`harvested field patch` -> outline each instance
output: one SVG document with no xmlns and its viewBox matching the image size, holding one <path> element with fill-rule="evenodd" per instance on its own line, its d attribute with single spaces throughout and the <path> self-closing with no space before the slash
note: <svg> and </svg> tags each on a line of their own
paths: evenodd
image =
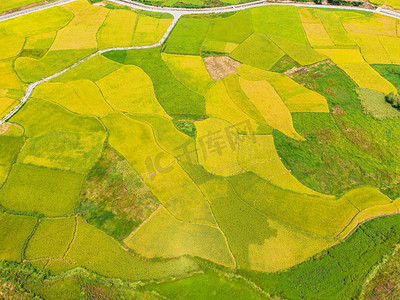
<svg viewBox="0 0 400 300">
<path fill-rule="evenodd" d="M 205 66 L 212 79 L 212 80 L 216 81 L 221 80 L 230 74 L 236 73 L 238 67 L 242 64 L 226 56 L 211 56 L 209 57 L 205 57 L 203 58 Z"/>
</svg>

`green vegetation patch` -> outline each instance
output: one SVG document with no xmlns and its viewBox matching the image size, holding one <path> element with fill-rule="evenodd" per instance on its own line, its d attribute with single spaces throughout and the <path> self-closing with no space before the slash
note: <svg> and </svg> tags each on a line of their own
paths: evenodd
<svg viewBox="0 0 400 300">
<path fill-rule="evenodd" d="M 54 168 L 73 171 L 79 173 L 87 173 L 100 154 L 106 137 L 105 133 L 101 132 L 85 133 L 52 132 L 29 139 L 18 157 L 18 162 L 25 164 L 32 164 L 45 167 Z"/>
<path fill-rule="evenodd" d="M 83 175 L 67 171 L 51 169 L 29 165 L 15 164 L 11 171 L 7 181 L 0 191 L 0 204 L 9 210 L 28 212 L 34 212 L 50 216 L 60 216 L 73 214 L 79 198 L 78 197 L 83 179 Z"/>
<path fill-rule="evenodd" d="M 37 219 L 33 217 L 6 214 L 2 216 L 0 214 L 0 260 L 5 260 L 16 261 L 20 262 L 23 258 L 23 251 L 25 247 L 26 242 L 28 238 L 32 232 L 37 222 Z"/>
<path fill-rule="evenodd" d="M 400 298 L 400 258 L 399 245 L 396 245 L 393 252 L 389 255 L 385 256 L 381 263 L 374 267 L 362 289 L 362 293 L 360 299 L 370 300 L 375 299 L 389 299 L 394 300 Z"/>
<path fill-rule="evenodd" d="M 32 299 L 65 300 L 96 299 L 138 299 L 142 300 L 147 299 L 163 299 L 154 293 L 145 291 L 144 292 L 138 291 L 136 285 L 117 279 L 113 279 L 100 276 L 82 268 L 78 268 L 56 276 L 50 276 L 47 271 L 37 270 L 29 263 L 20 264 L 12 262 L 6 262 L 0 262 L 0 294 L 10 296 L 10 299 L 28 300 Z M 58 263 L 60 261 L 51 261 L 49 267 L 54 263 Z"/>
<path fill-rule="evenodd" d="M 284 56 L 284 52 L 279 48 L 267 37 L 263 34 L 256 33 L 253 34 L 237 47 L 229 56 L 234 59 L 246 64 L 265 70 L 269 70 L 273 66 Z"/>
<path fill-rule="evenodd" d="M 20 124 L 24 127 L 26 136 L 32 137 L 53 131 L 76 132 L 97 132 L 104 131 L 104 128 L 98 119 L 80 115 L 70 112 L 58 105 L 48 101 L 32 98 L 27 102 L 17 114 L 12 117 L 11 121 Z"/>
<path fill-rule="evenodd" d="M 155 291 L 160 295 L 169 299 L 250 299 L 269 299 L 265 295 L 251 286 L 245 279 L 229 274 L 208 269 L 203 273 L 196 274 L 190 277 L 158 284 L 151 284 L 140 288 L 140 290 Z"/>
<path fill-rule="evenodd" d="M 40 220 L 38 227 L 29 241 L 25 253 L 26 259 L 51 258 L 63 258 L 64 255 L 73 239 L 75 230 L 75 217 L 71 217 L 69 218 L 49 218 L 51 219 L 44 218 Z"/>
<path fill-rule="evenodd" d="M 137 65 L 144 70 L 151 79 L 153 83 L 157 99 L 169 115 L 174 116 L 205 116 L 205 101 L 203 97 L 191 91 L 175 78 L 161 57 L 160 48 L 154 48 L 143 50 L 117 51 L 105 53 L 104 56 L 110 59 L 120 63 Z"/>
<path fill-rule="evenodd" d="M 291 170 L 293 175 L 301 180 L 303 184 L 317 191 L 328 194 L 339 195 L 357 185 L 364 185 L 376 187 L 393 199 L 400 196 L 400 176 L 396 173 L 400 165 L 398 160 L 400 133 L 400 125 L 397 119 L 376 120 L 371 116 L 364 113 L 356 91 L 356 85 L 342 70 L 330 63 L 325 63 L 301 69 L 291 75 L 292 79 L 304 86 L 319 93 L 327 99 L 331 114 L 315 113 L 292 113 L 294 127 L 305 139 L 305 141 L 296 141 L 284 137 L 280 132 L 274 131 L 274 142 L 280 156 L 287 169 Z"/>
<path fill-rule="evenodd" d="M 141 178 L 125 159 L 112 148 L 107 146 L 98 160 L 88 174 L 84 185 L 81 192 L 81 200 L 78 211 L 87 222 L 102 230 L 116 239 L 122 241 L 126 237 L 155 211 L 159 205 L 158 201 L 143 182 Z"/>
<path fill-rule="evenodd" d="M 180 131 L 192 138 L 195 138 L 196 136 L 196 128 L 193 121 L 188 120 L 184 120 L 174 119 L 173 122 L 174 126 Z"/>
<path fill-rule="evenodd" d="M 192 18 L 182 17 L 178 22 L 174 29 L 169 36 L 166 42 L 164 52 L 171 53 L 193 55 L 200 55 L 200 51 L 204 40 L 208 31 L 210 24 L 209 20 Z"/>
<path fill-rule="evenodd" d="M 363 88 L 358 88 L 357 90 L 364 112 L 369 114 L 376 119 L 380 120 L 388 118 L 396 118 L 400 116 L 400 112 L 396 109 L 389 103 L 385 99 L 385 95 L 382 93 L 374 90 Z"/>
</svg>

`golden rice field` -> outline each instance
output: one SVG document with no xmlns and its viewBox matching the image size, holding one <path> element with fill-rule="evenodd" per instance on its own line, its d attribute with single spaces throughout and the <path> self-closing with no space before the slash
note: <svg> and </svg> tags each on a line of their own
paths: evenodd
<svg viewBox="0 0 400 300">
<path fill-rule="evenodd" d="M 5 275 L 12 261 L 14 267 L 29 266 L 51 278 L 71 278 L 80 272 L 104 279 L 102 286 L 124 298 L 141 297 L 175 299 L 233 299 L 230 292 L 242 299 L 344 299 L 355 299 L 371 269 L 400 239 L 394 225 L 388 234 L 384 229 L 399 212 L 400 187 L 399 162 L 400 141 L 398 116 L 384 99 L 387 94 L 397 95 L 400 87 L 399 20 L 375 14 L 348 10 L 334 10 L 288 6 L 265 6 L 222 15 L 182 16 L 162 45 L 154 45 L 161 39 L 173 20 L 171 15 L 142 12 L 109 5 L 93 5 L 85 0 L 78 1 L 0 22 L 0 117 L 4 116 L 20 101 L 29 85 L 63 70 L 104 48 L 111 51 L 98 54 L 60 75 L 39 84 L 19 111 L 0 127 L 0 299 L 3 291 L 2 283 L 12 280 Z M 91 286 L 62 282 L 59 287 L 22 283 L 22 288 L 46 299 L 64 290 L 76 288 L 85 295 Z M 367 235 L 370 224 L 376 224 L 381 229 Z M 360 262 L 358 266 L 344 264 L 343 259 Z M 311 291 L 311 286 L 318 286 L 318 291 Z"/>
</svg>

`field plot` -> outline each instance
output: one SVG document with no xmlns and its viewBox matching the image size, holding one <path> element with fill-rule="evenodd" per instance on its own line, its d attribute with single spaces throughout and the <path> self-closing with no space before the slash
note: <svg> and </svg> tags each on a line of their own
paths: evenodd
<svg viewBox="0 0 400 300">
<path fill-rule="evenodd" d="M 26 258 L 31 260 L 43 258 L 63 258 L 70 244 L 74 237 L 76 221 L 74 216 L 69 218 L 59 218 L 41 219 L 39 225 L 28 243 L 25 253 Z"/>
<path fill-rule="evenodd" d="M 22 251 L 24 247 L 25 243 L 29 236 L 32 232 L 37 222 L 37 219 L 33 217 L 23 216 L 5 214 L 0 216 L 0 259 L 3 260 L 18 261 L 19 263 L 22 259 Z"/>
<path fill-rule="evenodd" d="M 128 116 L 136 120 L 146 123 L 152 127 L 153 133 L 156 141 L 159 146 L 166 152 L 170 154 L 179 160 L 184 161 L 195 163 L 197 162 L 197 157 L 195 147 L 195 141 L 191 138 L 177 129 L 169 118 L 161 116 L 153 115 L 154 116 L 147 115 L 129 114 Z"/>
<path fill-rule="evenodd" d="M 302 139 L 300 137 L 293 127 L 292 122 L 291 115 L 288 109 L 282 100 L 270 84 L 266 81 L 249 81 L 240 77 L 240 84 L 244 91 L 251 101 L 260 112 L 269 125 L 275 128 L 285 134 L 295 139 Z"/>
<path fill-rule="evenodd" d="M 152 81 L 146 73 L 140 68 L 136 66 L 124 66 L 96 82 L 107 102 L 116 110 L 124 112 L 148 114 L 153 114 L 166 115 L 163 109 L 160 105 L 155 97 Z"/>
<path fill-rule="evenodd" d="M 100 154 L 106 137 L 104 133 L 100 132 L 92 133 L 78 133 L 56 132 L 52 132 L 28 140 L 24 146 L 18 157 L 18 162 L 24 164 L 31 164 L 46 167 L 73 171 L 84 174 L 88 172 Z"/>
<path fill-rule="evenodd" d="M 102 7 L 90 5 L 87 1 L 83 1 L 79 0 L 63 5 L 63 8 L 72 12 L 74 16 L 73 20 L 64 28 L 58 31 L 56 38 L 51 47 L 50 51 L 69 49 L 92 49 L 97 48 L 97 40 L 96 38 L 97 32 L 107 16 L 108 10 Z"/>
<path fill-rule="evenodd" d="M 153 48 L 155 49 L 137 50 L 132 50 L 125 52 L 111 52 L 104 55 L 106 57 L 117 62 L 129 65 L 135 65 L 141 68 L 152 80 L 154 87 L 156 98 L 167 113 L 172 116 L 185 116 L 202 117 L 205 113 L 205 101 L 201 96 L 188 89 L 180 82 L 176 79 L 161 57 L 160 48 Z"/>
<path fill-rule="evenodd" d="M 331 60 L 341 68 L 356 82 L 359 87 L 364 88 L 368 88 L 376 90 L 386 94 L 397 90 L 392 84 L 382 77 L 370 66 L 367 64 L 361 56 L 359 50 L 353 49 L 320 49 L 319 51 L 324 54 L 328 56 Z"/>
<path fill-rule="evenodd" d="M 121 11 L 117 10 L 110 10 L 104 22 L 99 30 L 97 34 L 97 38 L 100 49 L 115 47 L 124 47 L 131 46 L 134 32 L 135 30 L 135 25 L 137 21 L 138 15 L 133 12 L 125 10 Z M 121 30 L 122 27 L 125 30 Z"/>
<path fill-rule="evenodd" d="M 302 86 L 283 74 L 261 70 L 247 65 L 243 65 L 238 68 L 238 74 L 243 78 L 251 81 L 266 80 L 270 83 L 282 99 L 290 112 L 329 112 L 329 110 L 326 98 L 321 95 Z"/>
<path fill-rule="evenodd" d="M 127 252 L 114 240 L 103 232 L 88 224 L 83 219 L 78 219 L 78 228 L 75 239 L 67 256 L 67 258 L 102 275 L 110 277 L 119 277 L 127 280 L 154 279 L 162 278 L 194 271 L 198 270 L 198 265 L 192 260 L 188 258 L 180 258 L 162 262 L 156 262 L 143 260 Z"/>
<path fill-rule="evenodd" d="M 51 169 L 29 165 L 15 164 L 4 187 L 0 191 L 0 204 L 8 209 L 16 211 L 35 212 L 50 216 L 60 216 L 73 214 L 78 201 L 79 192 L 82 184 L 83 178 L 81 174 L 66 171 Z"/>
<path fill-rule="evenodd" d="M 178 54 L 199 55 L 203 41 L 208 31 L 210 24 L 208 20 L 191 18 L 181 18 L 180 20 L 171 34 L 168 38 L 165 48 L 165 52 Z"/>
<path fill-rule="evenodd" d="M 174 19 L 169 15 L 123 9 L 110 5 L 91 5 L 85 0 L 78 0 L 68 4 L 0 23 L 0 116 L 5 114 L 21 99 L 28 84 L 60 71 L 101 49 L 108 49 L 48 82 L 38 85 L 29 99 L 7 124 L 0 127 L 0 260 L 25 261 L 58 277 L 46 276 L 46 282 L 57 279 L 59 286 L 52 286 L 45 292 L 55 297 L 65 284 L 78 289 L 112 297 L 107 290 L 110 286 L 121 295 L 130 290 L 130 299 L 141 291 L 160 291 L 160 296 L 184 297 L 211 294 L 216 284 L 222 288 L 210 298 L 223 298 L 237 288 L 236 296 L 247 288 L 263 298 L 275 297 L 348 299 L 357 297 L 355 286 L 365 279 L 367 272 L 399 238 L 398 227 L 389 215 L 399 213 L 400 185 L 400 128 L 397 110 L 385 101 L 385 95 L 400 89 L 398 22 L 390 18 L 364 12 L 271 5 L 222 14 L 182 16 L 162 45 L 154 47 Z M 74 276 L 96 278 L 88 283 L 80 279 L 78 287 L 72 284 Z M 0 282 L 6 267 L 21 265 L 0 262 Z M 203 0 L 185 1 L 181 4 L 203 5 Z M 149 46 L 138 49 L 116 49 L 116 47 Z M 309 287 L 315 285 L 320 289 L 312 294 Z M 175 0 L 167 0 L 163 5 L 172 5 Z M 342 294 L 347 297 L 323 297 Z"/>
<path fill-rule="evenodd" d="M 177 79 L 183 83 L 188 88 L 201 95 L 205 93 L 212 82 L 212 80 L 209 75 L 204 65 L 202 58 L 198 56 L 178 55 L 163 53 L 162 57 L 165 62 Z M 196 77 L 192 76 L 196 73 Z"/>
<path fill-rule="evenodd" d="M 197 131 L 196 144 L 199 159 L 199 163 L 209 172 L 216 175 L 227 176 L 237 174 L 242 172 L 242 169 L 237 162 L 238 148 L 237 142 L 238 138 L 237 130 L 230 124 L 222 120 L 214 119 L 210 119 L 212 118 L 195 123 Z"/>
<path fill-rule="evenodd" d="M 182 222 L 174 218 L 165 208 L 161 207 L 157 212 L 136 231 L 131 234 L 124 242 L 137 253 L 145 257 L 175 257 L 185 255 L 197 256 L 205 258 L 228 267 L 234 267 L 235 263 L 222 232 L 217 228 L 209 226 Z"/>
<path fill-rule="evenodd" d="M 269 39 L 263 34 L 256 33 L 252 35 L 236 48 L 229 56 L 241 62 L 258 68 L 267 70 L 271 68 L 285 53 Z"/>
<path fill-rule="evenodd" d="M 46 100 L 54 102 L 73 112 L 82 114 L 95 116 L 113 112 L 112 108 L 106 103 L 99 89 L 92 81 L 86 80 L 79 80 L 66 83 L 45 83 L 40 85 L 33 93 L 32 97 Z"/>
<path fill-rule="evenodd" d="M 25 134 L 30 137 L 54 131 L 83 132 L 99 132 L 104 131 L 104 127 L 102 125 L 96 118 L 79 115 L 70 112 L 56 104 L 43 100 L 35 99 L 33 98 L 21 109 L 20 113 L 14 116 L 11 120 L 21 125 L 25 128 Z"/>
</svg>

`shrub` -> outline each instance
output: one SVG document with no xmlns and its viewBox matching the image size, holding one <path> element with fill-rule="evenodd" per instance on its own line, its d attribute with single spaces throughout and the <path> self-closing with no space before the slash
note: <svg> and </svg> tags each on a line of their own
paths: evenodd
<svg viewBox="0 0 400 300">
<path fill-rule="evenodd" d="M 392 92 L 385 96 L 385 100 L 389 103 L 394 107 L 398 109 L 400 109 L 400 95 L 395 93 L 396 92 Z"/>
</svg>

